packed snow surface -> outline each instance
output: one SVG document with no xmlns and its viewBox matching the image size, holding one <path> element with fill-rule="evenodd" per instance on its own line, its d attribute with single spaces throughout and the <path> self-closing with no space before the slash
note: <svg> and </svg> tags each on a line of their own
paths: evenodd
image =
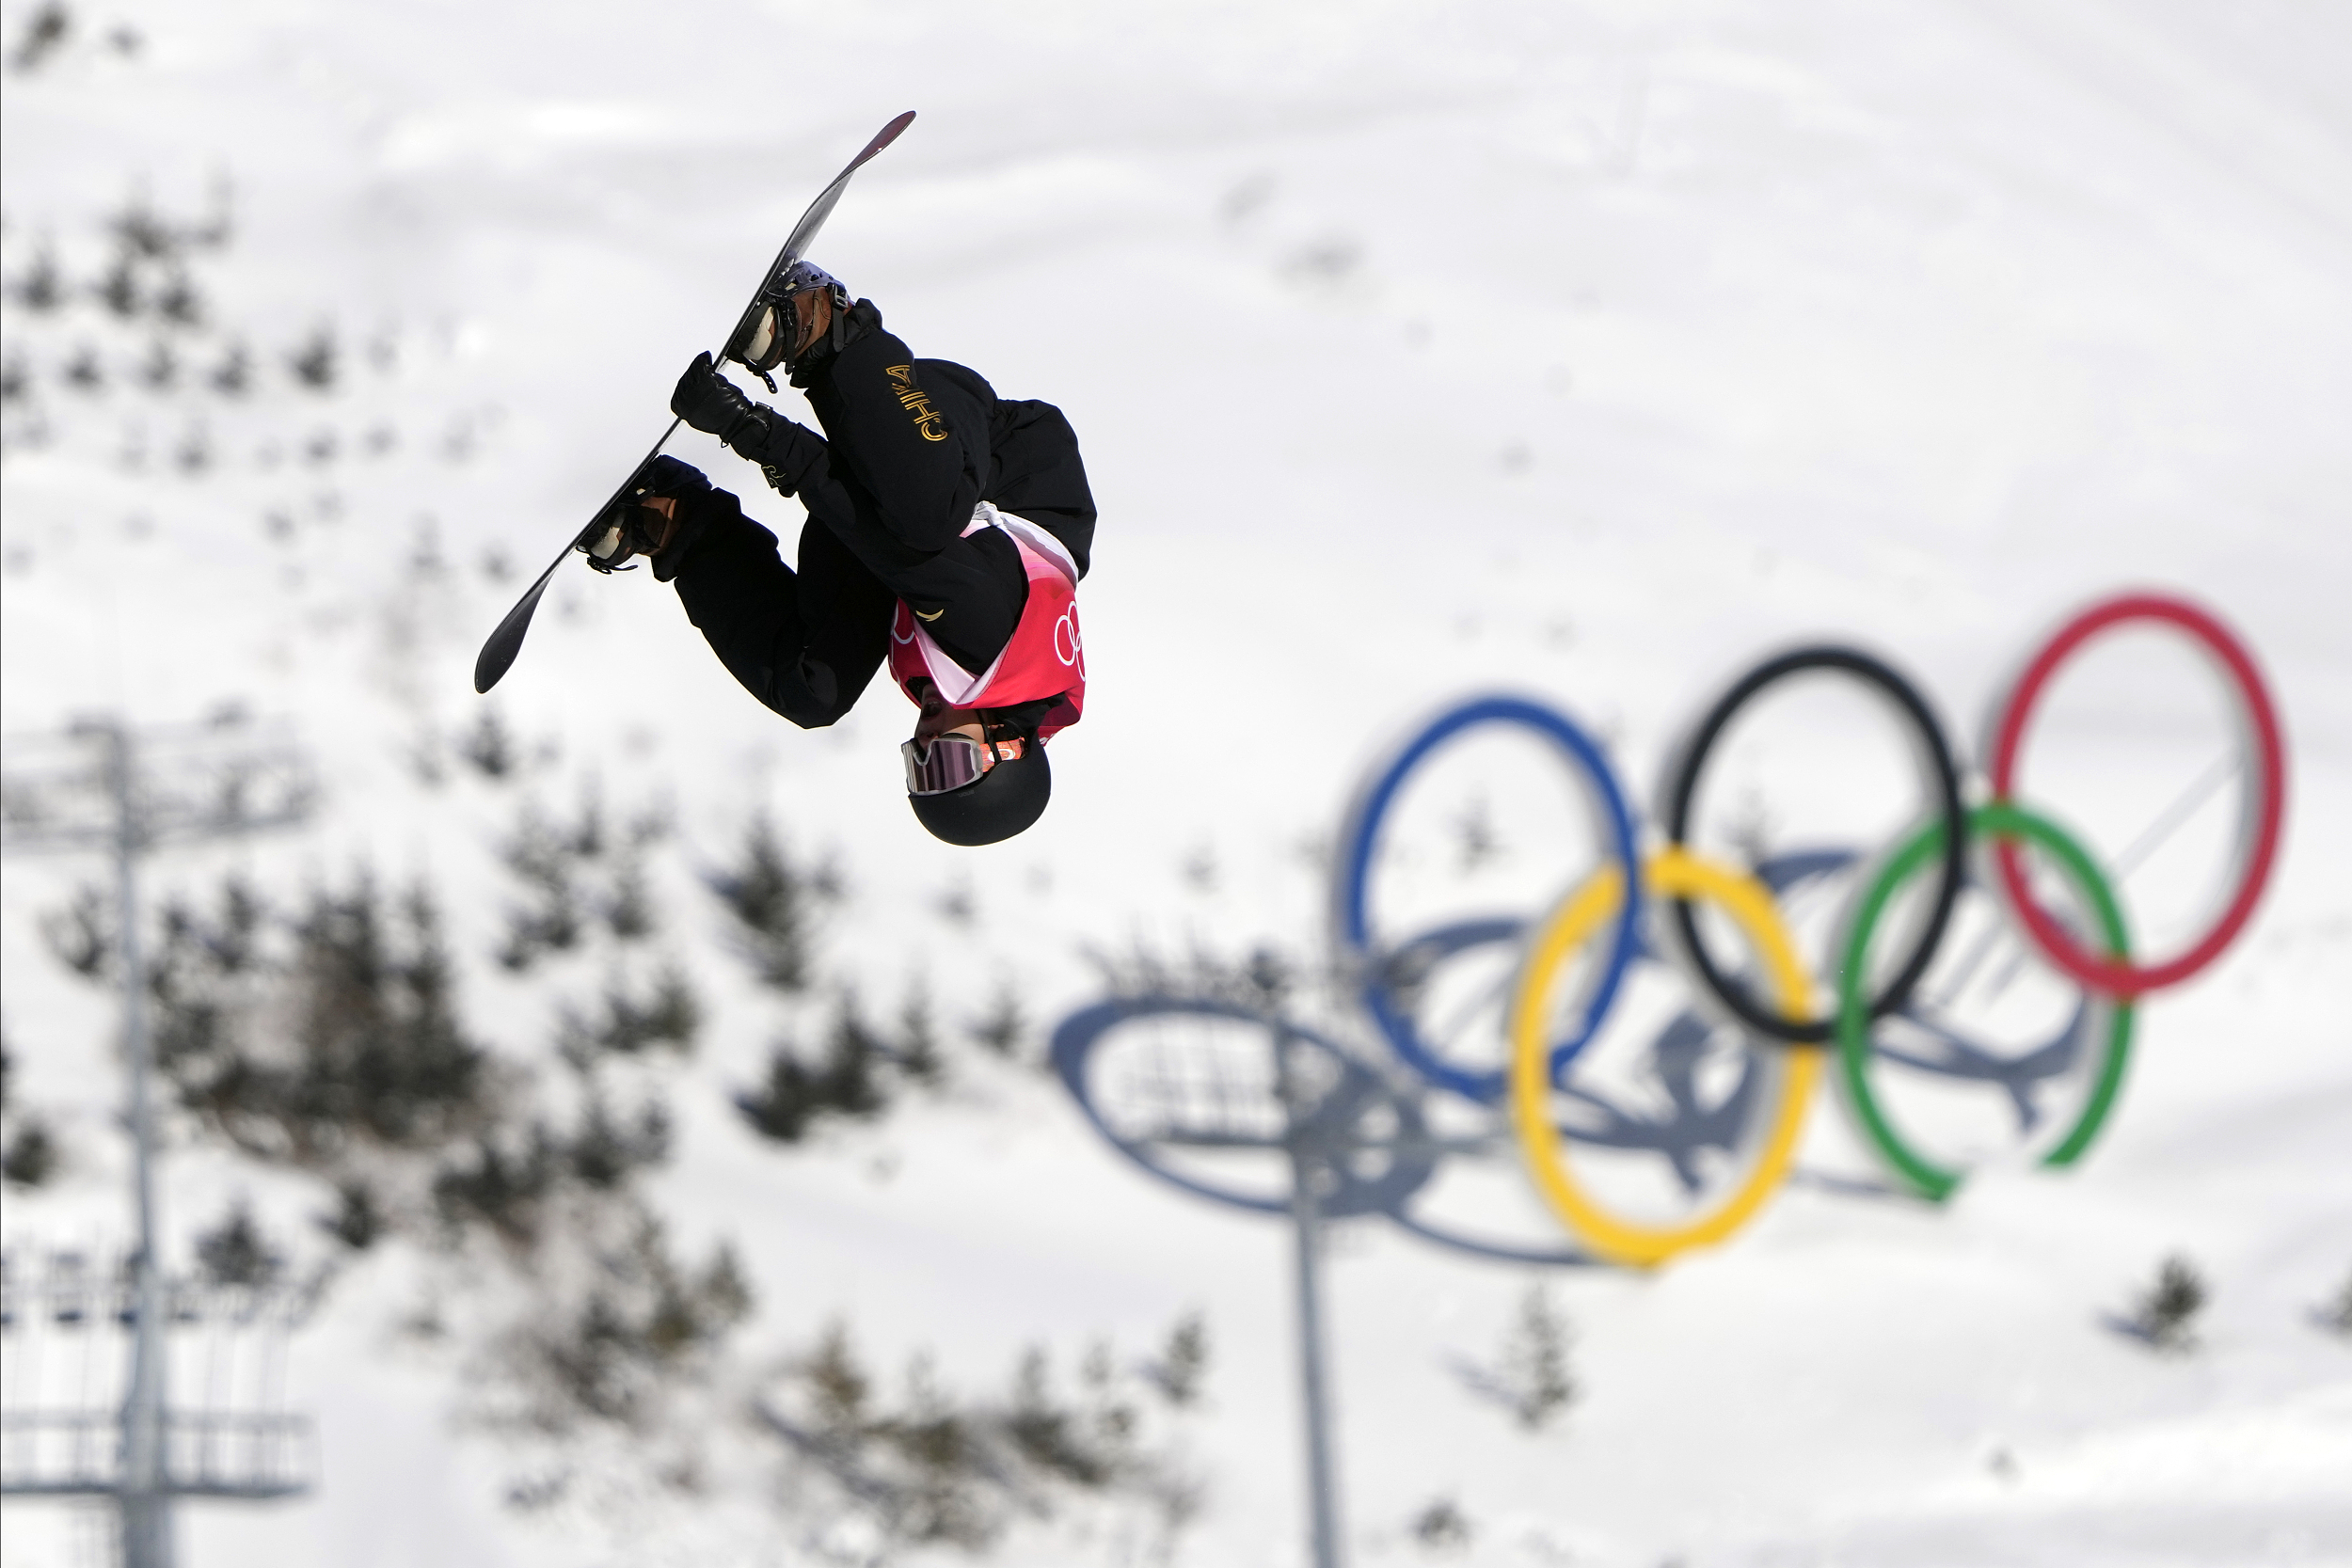
<svg viewBox="0 0 2352 1568">
<path fill-rule="evenodd" d="M 1362 3 L 450 5 L 103 4 L 8 87 L 1 167 L 12 267 L 46 234 L 78 277 L 127 194 L 196 215 L 225 175 L 237 229 L 210 308 L 250 331 L 275 389 L 203 420 L 216 461 L 181 471 L 194 393 L 76 392 L 60 370 L 71 341 L 9 317 L 52 438 L 7 452 L 0 686 L 11 737 L 97 709 L 181 722 L 231 702 L 294 721 L 321 765 L 328 809 L 304 834 L 156 861 L 164 889 L 243 866 L 290 892 L 358 864 L 439 879 L 481 1030 L 517 1053 L 547 1033 L 547 1005 L 486 963 L 505 894 L 487 853 L 522 789 L 567 811 L 591 774 L 616 809 L 655 803 L 676 832 L 675 949 L 710 1006 L 654 1199 L 691 1250 L 732 1237 L 757 1288 L 748 1356 L 795 1353 L 837 1316 L 885 1372 L 929 1349 L 951 1384 L 997 1382 L 1024 1344 L 1147 1346 L 1196 1307 L 1214 1337 L 1208 1400 L 1183 1437 L 1204 1495 L 1178 1561 L 1287 1565 L 1305 1558 L 1287 1230 L 1160 1187 L 1101 1145 L 1050 1078 L 960 1049 L 950 1086 L 790 1149 L 758 1140 L 728 1106 L 776 1033 L 687 873 L 728 855 L 756 811 L 846 882 L 823 959 L 886 1006 L 918 976 L 951 1022 L 1016 979 L 1041 1026 L 1103 993 L 1089 956 L 1324 952 L 1326 866 L 1355 780 L 1415 720 L 1466 691 L 1530 691 L 1593 724 L 1646 808 L 1678 728 L 1754 655 L 1809 637 L 1859 641 L 1917 675 L 1968 752 L 2014 664 L 2075 605 L 2123 585 L 2188 593 L 2250 640 L 2277 693 L 2294 755 L 2280 869 L 2252 926 L 2217 968 L 2145 1004 L 2124 1101 L 2080 1169 L 1989 1171 L 1941 1208 L 1874 1193 L 1833 1105 L 1816 1107 L 1793 1184 L 1731 1242 L 1651 1274 L 1556 1270 L 1580 1395 L 1558 1423 L 1524 1432 L 1462 1371 L 1492 1361 L 1531 1271 L 1447 1254 L 1374 1221 L 1341 1227 L 1327 1275 L 1346 1552 L 1359 1563 L 1422 1561 L 1411 1523 L 1449 1497 L 1471 1528 L 1454 1560 L 1505 1565 L 2352 1564 L 2352 1344 L 2323 1323 L 2352 1265 L 2352 19 L 2291 3 Z M 921 118 L 853 183 L 814 252 L 914 346 L 1066 410 L 1102 510 L 1086 609 L 1089 716 L 1055 743 L 1056 803 L 1038 831 L 980 852 L 929 842 L 896 798 L 900 700 L 882 688 L 831 732 L 794 731 L 731 683 L 663 588 L 565 566 L 495 697 L 469 690 L 478 640 L 659 431 L 676 372 L 718 333 L 807 198 L 881 123 L 912 106 Z M 321 1424 L 322 1485 L 299 1503 L 185 1509 L 192 1563 L 797 1563 L 811 1545 L 747 1483 L 710 1501 L 516 1511 L 496 1438 L 457 1426 L 453 1370 L 393 1332 L 412 1291 L 399 1254 L 355 1263 L 294 1350 L 291 1398 Z M 8 1197 L 9 1244 L 101 1243 L 127 1233 L 109 1006 L 46 956 L 38 925 L 95 865 L 11 854 L 4 905 L 11 1099 L 50 1108 L 72 1157 L 55 1184 Z M 2114 855 L 2225 733 L 2202 688 L 2122 682 L 2046 731 L 2067 816 Z M 183 1134 L 167 1163 L 166 1227 L 182 1238 L 244 1192 L 295 1234 L 319 1197 Z M 522 786 L 421 783 L 417 748 L 465 732 L 487 700 L 542 762 Z M 2162 1356 L 2109 1324 L 2173 1252 L 2213 1284 L 2194 1354 Z M 0 1561 L 65 1565 L 96 1550 L 56 1506 L 11 1503 Z M 319 323 L 342 333 L 350 370 L 327 396 L 286 390 L 276 355 Z M 710 439 L 675 441 L 790 541 L 801 513 Z M 2198 865 L 2132 885 L 2155 944 L 2185 932 Z M 1536 1245 L 1558 1234 L 1517 1180 L 1492 1181 L 1490 1230 Z M 1010 1550 L 1026 1560 L 1123 1561 L 1129 1537 L 1047 1532 Z M 731 1477 L 777 1459 L 747 1427 L 713 1463 Z M 1809 729 L 1832 802 L 1843 731 Z M 0 7 L 12 49 L 37 8 Z"/>
</svg>

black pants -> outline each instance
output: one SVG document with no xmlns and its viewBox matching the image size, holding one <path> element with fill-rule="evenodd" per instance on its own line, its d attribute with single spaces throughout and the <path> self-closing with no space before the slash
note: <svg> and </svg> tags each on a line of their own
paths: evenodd
<svg viewBox="0 0 2352 1568">
<path fill-rule="evenodd" d="M 996 529 L 962 535 L 993 476 L 987 386 L 972 376 L 969 388 L 939 361 L 916 361 L 900 340 L 877 326 L 843 349 L 805 388 L 826 436 L 782 422 L 763 464 L 771 483 L 808 506 L 796 571 L 782 562 L 774 534 L 743 515 L 736 497 L 720 490 L 675 581 L 688 615 L 735 677 L 765 705 L 804 728 L 831 724 L 853 705 L 883 659 L 896 600 L 905 598 L 944 650 L 972 672 L 986 669 L 1009 641 L 1025 601 L 1025 573 L 1011 541 Z"/>
</svg>

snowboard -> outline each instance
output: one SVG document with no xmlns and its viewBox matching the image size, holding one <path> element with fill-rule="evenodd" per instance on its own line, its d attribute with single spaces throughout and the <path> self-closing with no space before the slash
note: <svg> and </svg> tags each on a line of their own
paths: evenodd
<svg viewBox="0 0 2352 1568">
<path fill-rule="evenodd" d="M 613 513 L 624 503 L 682 421 L 674 418 L 660 437 L 509 611 L 481 647 L 473 673 L 476 693 L 488 692 L 515 662 L 539 602 L 558 567 L 576 550 L 583 550 L 611 525 Z M 798 220 L 713 359 L 720 362 L 736 358 L 764 307 L 771 303 L 788 268 L 801 260 L 838 201 L 850 177 L 896 139 L 916 117 L 914 111 L 906 111 L 887 123 L 819 194 Z"/>
</svg>

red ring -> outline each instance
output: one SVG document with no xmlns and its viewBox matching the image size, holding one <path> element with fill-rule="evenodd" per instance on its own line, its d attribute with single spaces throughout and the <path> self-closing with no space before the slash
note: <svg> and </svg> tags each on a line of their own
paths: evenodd
<svg viewBox="0 0 2352 1568">
<path fill-rule="evenodd" d="M 2270 698 L 2249 651 L 2219 621 L 2186 601 L 2159 594 L 2129 594 L 2093 606 L 2065 626 L 2033 659 L 2018 681 L 1998 723 L 1989 776 L 1995 800 L 2010 801 L 2023 734 L 2033 706 L 2059 664 L 2088 639 L 2119 624 L 2137 620 L 2158 621 L 2179 628 L 2202 644 L 2226 666 L 2237 688 L 2261 756 L 2260 807 L 2240 888 L 2220 918 L 2192 948 L 2163 962 L 2139 965 L 2088 954 L 2029 895 L 2017 845 L 2004 840 L 1994 847 L 1994 858 L 2007 899 L 2044 955 L 2085 987 L 2115 996 L 2132 997 L 2178 983 L 2206 967 L 2233 941 L 2250 916 L 2273 869 L 2284 806 L 2284 743 Z"/>
</svg>

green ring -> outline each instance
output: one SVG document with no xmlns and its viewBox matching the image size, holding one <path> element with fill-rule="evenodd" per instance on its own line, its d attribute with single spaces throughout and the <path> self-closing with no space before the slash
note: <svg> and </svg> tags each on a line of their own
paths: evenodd
<svg viewBox="0 0 2352 1568">
<path fill-rule="evenodd" d="M 1890 859 L 1857 903 L 1839 976 L 1836 1037 L 1845 1099 L 1875 1151 L 1892 1171 L 1925 1197 L 1941 1202 L 1959 1187 L 1966 1171 L 1939 1165 L 1914 1149 L 1894 1128 L 1869 1085 L 1869 1020 L 1863 990 L 1868 942 L 1889 898 L 1942 847 L 1943 823 L 1932 820 Z M 1969 831 L 1981 843 L 1996 838 L 2024 839 L 2047 851 L 2091 904 L 2106 940 L 2107 958 L 2127 960 L 2130 949 L 2123 919 L 2108 883 L 2083 848 L 2053 822 L 2006 802 L 1978 807 L 1969 814 Z M 2068 1134 L 2041 1162 L 2045 1167 L 2069 1165 L 2089 1148 L 2113 1106 L 2127 1064 L 2135 1010 L 2130 999 L 2114 999 L 2102 1063 L 2086 1106 Z"/>
</svg>

